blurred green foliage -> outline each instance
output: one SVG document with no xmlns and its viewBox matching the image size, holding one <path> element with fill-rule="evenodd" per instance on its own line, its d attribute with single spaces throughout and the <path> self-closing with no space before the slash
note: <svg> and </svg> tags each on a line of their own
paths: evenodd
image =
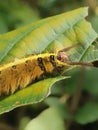
<svg viewBox="0 0 98 130">
<path fill-rule="evenodd" d="M 35 21 L 39 19 L 39 16 L 37 10 L 32 9 L 29 5 L 21 1 L 17 0 L 3 0 L 5 1 L 0 1 L 0 33 L 3 33 L 11 30 L 15 30 L 14 29 L 29 23 L 33 23 L 31 22 Z"/>
<path fill-rule="evenodd" d="M 98 128 L 98 70 L 94 68 L 89 68 L 85 69 L 79 69 L 75 70 L 65 75 L 71 75 L 72 78 L 66 80 L 58 83 L 53 87 L 51 96 L 46 99 L 43 103 L 41 103 L 31 106 L 24 107 L 13 110 L 13 111 L 6 114 L 0 116 L 0 129 L 11 130 L 23 130 L 25 129 L 25 124 L 27 124 L 30 120 L 34 119 L 39 121 L 39 118 L 37 119 L 37 116 L 47 108 L 51 108 L 49 110 L 52 110 L 52 107 L 55 107 L 61 114 L 62 115 L 58 116 L 57 111 L 53 114 L 51 114 L 46 109 L 44 116 L 46 120 L 44 120 L 44 124 L 42 122 L 41 125 L 44 125 L 47 121 L 48 124 L 47 128 L 52 123 L 48 121 L 54 119 L 55 126 L 56 124 L 56 120 L 61 121 L 61 128 L 63 129 L 64 125 L 62 122 L 64 122 L 66 128 L 64 129 L 77 130 L 75 129 L 82 130 L 97 130 Z M 82 6 L 88 6 L 89 8 L 89 15 L 87 18 L 91 23 L 94 28 L 98 33 L 98 0 L 2 0 L 4 1 L 0 1 L 0 33 L 4 33 L 24 25 L 45 17 L 49 17 L 49 16 L 58 14 L 73 9 L 78 8 Z M 73 104 L 75 96 L 79 98 L 76 101 L 77 103 L 74 109 Z M 35 120 L 34 123 L 32 120 L 30 128 L 31 127 L 33 122 L 34 125 Z M 77 88 L 80 88 L 80 92 L 79 89 L 77 94 Z M 41 120 L 43 113 L 42 114 L 40 120 L 41 123 Z M 48 119 L 48 115 L 50 114 L 49 118 L 49 120 Z M 39 123 L 35 125 L 40 125 L 41 124 Z M 56 119 L 55 119 L 56 115 L 57 117 Z M 82 75 L 80 74 L 83 73 Z M 38 130 L 40 129 L 35 129 Z"/>
</svg>

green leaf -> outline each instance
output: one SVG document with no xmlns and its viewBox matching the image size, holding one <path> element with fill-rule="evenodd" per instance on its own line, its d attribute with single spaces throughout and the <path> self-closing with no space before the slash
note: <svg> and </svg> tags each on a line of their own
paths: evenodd
<svg viewBox="0 0 98 130">
<path fill-rule="evenodd" d="M 33 8 L 27 4 L 23 4 L 22 1 L 18 0 L 10 0 L 10 7 L 9 5 L 9 1 L 7 0 L 5 1 L 1 1 L 0 4 L 0 9 L 3 11 L 0 11 L 0 34 L 9 31 L 7 30 L 11 30 L 15 28 L 19 27 L 23 25 L 25 25 L 29 23 L 33 22 L 39 19 L 38 13 L 35 9 L 34 11 Z"/>
<path fill-rule="evenodd" d="M 61 49 L 74 44 L 81 43 L 82 43 L 82 46 L 71 49 L 68 53 L 68 55 L 71 61 L 79 61 L 84 59 L 85 58 L 85 61 L 89 61 L 94 60 L 94 56 L 87 59 L 86 56 L 88 52 L 88 48 L 90 48 L 93 41 L 97 38 L 97 34 L 92 28 L 90 24 L 85 19 L 88 13 L 88 8 L 80 8 L 75 10 L 55 16 L 44 19 L 32 24 L 30 24 L 21 28 L 5 34 L 1 35 L 0 36 L 0 62 L 1 64 L 16 60 L 14 59 L 16 58 L 20 58 L 26 56 L 30 54 L 40 53 L 48 51 L 51 52 L 56 52 Z M 24 105 L 41 101 L 43 99 L 47 96 L 47 93 L 42 94 L 44 93 L 41 91 L 48 92 L 49 87 L 59 79 L 57 76 L 57 79 L 51 77 L 51 79 L 50 78 L 31 85 L 29 87 L 19 91 L 12 95 L 7 97 L 3 100 L 0 101 L 0 113 L 5 113 L 3 112 L 9 111 L 16 107 Z M 34 86 L 38 87 L 39 88 L 40 86 L 40 90 L 38 94 L 34 89 Z M 51 84 L 50 85 L 50 80 L 51 80 Z M 31 91 L 30 91 L 32 88 L 32 94 Z M 28 93 L 25 91 L 28 90 Z"/>
<path fill-rule="evenodd" d="M 60 80 L 66 78 L 61 76 L 59 77 L 53 78 L 49 78 L 45 80 L 43 80 L 31 85 L 31 86 L 21 90 L 10 96 L 9 96 L 1 101 L 0 102 L 0 114 L 5 113 L 3 112 L 7 112 L 17 107 L 22 106 L 27 104 L 36 103 L 41 101 L 47 97 L 50 93 L 50 89 L 54 83 Z"/>
<path fill-rule="evenodd" d="M 83 84 L 83 90 L 87 91 L 88 92 L 93 96 L 94 96 L 94 99 L 98 97 L 98 69 L 96 68 L 92 68 L 94 69 L 86 70 L 85 69 L 85 74 Z"/>
<path fill-rule="evenodd" d="M 38 117 L 34 119 L 29 123 L 25 129 L 26 130 L 32 130 L 30 129 L 34 130 L 32 129 L 37 130 L 65 130 L 64 120 L 60 114 L 58 110 L 59 109 L 54 108 L 56 107 L 52 107 L 48 109 L 41 113 Z"/>
<path fill-rule="evenodd" d="M 98 118 L 98 103 L 90 102 L 88 103 L 87 103 L 83 106 L 80 108 L 79 109 L 77 113 L 76 114 L 75 119 L 78 123 L 83 124 L 85 124 L 96 121 Z"/>
<path fill-rule="evenodd" d="M 45 99 L 44 103 L 50 107 L 56 107 L 56 110 L 57 108 L 62 117 L 66 120 L 70 118 L 70 114 L 68 110 L 68 106 L 66 105 L 65 104 L 68 99 L 68 95 L 65 95 L 65 97 L 63 97 L 63 99 L 57 98 L 58 97 L 53 97 L 51 96 L 46 99 Z M 65 98 L 66 99 L 64 99 L 64 98 Z"/>
<path fill-rule="evenodd" d="M 20 121 L 20 124 L 18 129 L 20 130 L 24 130 L 24 129 L 30 121 L 30 117 L 26 116 L 28 117 L 24 116 Z"/>
<path fill-rule="evenodd" d="M 98 33 L 98 16 L 96 15 L 92 17 L 91 22 L 93 26 L 97 33 Z"/>
<path fill-rule="evenodd" d="M 28 54 L 37 53 L 49 50 L 50 51 L 56 51 L 60 49 L 76 43 L 82 43 L 83 45 L 84 46 L 79 49 L 81 50 L 76 50 L 75 48 L 75 54 L 72 53 L 71 60 L 77 60 L 79 61 L 84 55 L 84 54 L 91 45 L 93 41 L 97 38 L 97 34 L 96 33 L 92 28 L 90 24 L 84 19 L 87 15 L 87 12 L 88 8 L 81 8 L 70 12 L 61 14 L 56 16 L 50 17 L 46 19 L 41 20 L 37 22 L 23 27 L 14 31 L 6 33 L 7 34 L 1 35 L 0 36 L 0 63 L 6 63 L 7 61 L 11 61 L 15 59 L 15 58 L 19 58 L 28 55 Z"/>
</svg>

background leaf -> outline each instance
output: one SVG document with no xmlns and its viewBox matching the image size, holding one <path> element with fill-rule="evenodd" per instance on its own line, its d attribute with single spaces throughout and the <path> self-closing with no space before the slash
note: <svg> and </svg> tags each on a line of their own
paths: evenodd
<svg viewBox="0 0 98 130">
<path fill-rule="evenodd" d="M 75 119 L 78 123 L 82 124 L 85 124 L 96 121 L 98 118 L 98 103 L 94 102 L 89 102 L 87 103 L 83 106 L 80 108 L 79 109 L 77 112 L 76 117 L 75 115 Z"/>
<path fill-rule="evenodd" d="M 25 25 L 35 21 L 39 19 L 39 15 L 37 11 L 38 10 L 33 9 L 27 4 L 26 4 L 19 0 L 13 0 L 15 1 L 11 0 L 10 1 L 8 0 L 4 0 L 6 1 L 1 1 L 0 4 L 0 33 L 4 33 L 15 29 L 23 25 Z"/>
<path fill-rule="evenodd" d="M 53 130 L 65 130 L 64 125 L 64 121 L 62 117 L 58 111 L 55 107 L 52 107 L 46 110 L 42 113 L 36 118 L 31 121 L 26 127 L 25 130 L 29 130 L 33 129 L 40 130 L 47 130 L 45 129 L 50 130 L 50 129 Z M 55 121 L 56 123 L 57 124 L 54 123 Z"/>
</svg>

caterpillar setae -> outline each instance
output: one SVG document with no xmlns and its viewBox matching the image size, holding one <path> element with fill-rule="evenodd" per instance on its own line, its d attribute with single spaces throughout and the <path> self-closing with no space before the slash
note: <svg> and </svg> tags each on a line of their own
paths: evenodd
<svg viewBox="0 0 98 130">
<path fill-rule="evenodd" d="M 67 48 L 66 48 L 60 51 L 57 52 L 59 53 L 45 53 L 33 55 L 28 56 L 20 59 L 14 62 L 10 62 L 6 64 L 0 66 L 0 96 L 4 95 L 8 95 L 12 94 L 18 90 L 24 88 L 33 83 L 38 81 L 49 77 L 49 76 L 53 77 L 54 76 L 59 75 L 71 65 L 88 65 L 88 63 L 73 62 L 69 62 L 69 59 L 67 55 L 64 51 L 66 51 L 70 49 L 71 47 Z"/>
</svg>

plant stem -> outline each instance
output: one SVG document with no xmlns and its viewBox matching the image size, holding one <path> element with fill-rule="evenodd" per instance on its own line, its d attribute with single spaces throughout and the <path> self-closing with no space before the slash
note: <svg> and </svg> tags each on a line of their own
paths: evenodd
<svg viewBox="0 0 98 130">
<path fill-rule="evenodd" d="M 67 124 L 67 130 L 69 130 L 74 119 L 74 116 L 78 108 L 79 103 L 81 96 L 83 83 L 84 77 L 85 72 L 84 74 L 85 70 L 83 66 L 80 71 L 80 74 L 78 79 L 78 83 L 76 87 L 76 90 L 73 96 L 70 107 L 69 108 L 70 113 L 71 117 L 68 121 Z"/>
</svg>

